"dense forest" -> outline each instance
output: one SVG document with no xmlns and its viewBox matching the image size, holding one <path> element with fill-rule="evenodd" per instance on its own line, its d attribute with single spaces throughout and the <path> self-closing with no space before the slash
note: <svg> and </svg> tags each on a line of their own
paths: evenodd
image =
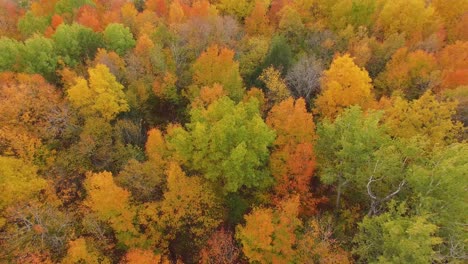
<svg viewBox="0 0 468 264">
<path fill-rule="evenodd" d="M 468 263 L 468 132 L 468 0 L 23 0 L 0 0 L 0 263 L 210 263 L 338 264 L 355 263 Z"/>
</svg>

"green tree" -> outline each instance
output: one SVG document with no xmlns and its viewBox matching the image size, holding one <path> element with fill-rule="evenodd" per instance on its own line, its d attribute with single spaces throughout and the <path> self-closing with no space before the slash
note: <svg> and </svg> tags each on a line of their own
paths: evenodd
<svg viewBox="0 0 468 264">
<path fill-rule="evenodd" d="M 36 35 L 31 38 L 27 39 L 24 43 L 24 47 L 21 53 L 21 62 L 23 70 L 28 73 L 36 73 L 40 74 L 49 81 L 54 79 L 57 66 L 57 57 L 55 49 L 55 45 L 52 40 L 38 35 Z"/>
<path fill-rule="evenodd" d="M 44 16 L 36 16 L 30 11 L 28 11 L 18 22 L 18 28 L 24 38 L 26 38 L 30 37 L 36 33 L 40 34 L 44 33 L 47 27 L 49 26 L 50 22 L 50 18 L 48 18 Z"/>
<path fill-rule="evenodd" d="M 319 124 L 317 128 L 317 132 L 318 138 L 315 149 L 320 171 L 320 177 L 325 184 L 331 184 L 335 186 L 337 194 L 335 207 L 340 208 L 340 199 L 344 192 L 345 188 L 350 188 L 357 185 L 361 186 L 361 193 L 365 191 L 365 186 L 368 180 L 367 175 L 363 176 L 360 172 L 368 165 L 372 155 L 376 151 L 384 144 L 390 141 L 390 137 L 385 133 L 385 129 L 379 125 L 382 114 L 381 112 L 370 112 L 366 116 L 359 107 L 355 106 L 346 110 L 332 123 L 326 120 Z"/>
<path fill-rule="evenodd" d="M 91 5 L 95 5 L 94 1 L 90 0 L 58 0 L 56 4 L 54 9 L 57 14 L 64 14 L 68 13 L 69 14 L 73 14 L 73 10 L 74 11 L 78 9 L 82 6 L 86 4 Z"/>
<path fill-rule="evenodd" d="M 93 59 L 98 49 L 102 44 L 102 37 L 91 29 L 75 23 L 70 25 L 66 24 L 62 24 L 57 28 L 55 33 L 52 37 L 55 42 L 56 51 L 66 65 L 74 67 L 77 63 L 84 62 L 88 59 Z"/>
<path fill-rule="evenodd" d="M 105 29 L 103 33 L 105 45 L 106 49 L 114 51 L 121 56 L 125 55 L 127 51 L 135 46 L 136 42 L 129 28 L 121 24 L 115 23 L 110 23 Z"/>
<path fill-rule="evenodd" d="M 468 218 L 468 205 L 466 202 L 468 199 L 466 178 L 468 169 L 468 146 L 464 143 L 457 143 L 446 147 L 437 149 L 433 153 L 428 161 L 422 164 L 417 164 L 412 167 L 412 172 L 408 177 L 408 183 L 412 189 L 412 201 L 410 205 L 414 208 L 414 211 L 428 213 L 428 220 L 440 227 L 437 234 L 444 240 L 438 249 L 444 261 L 451 262 L 463 257 L 466 253 L 464 250 L 468 236 L 462 223 Z"/>
<path fill-rule="evenodd" d="M 437 230 L 437 226 L 428 222 L 427 218 L 423 216 L 405 216 L 407 210 L 404 203 L 397 207 L 392 209 L 388 212 L 378 216 L 370 217 L 365 217 L 359 225 L 359 231 L 354 240 L 356 244 L 353 252 L 359 256 L 359 260 L 366 263 L 431 263 L 435 254 L 433 247 L 441 242 L 440 238 L 434 236 Z"/>
<path fill-rule="evenodd" d="M 226 192 L 234 192 L 243 187 L 264 187 L 273 181 L 266 167 L 269 154 L 268 148 L 274 140 L 275 136 L 274 132 L 268 128 L 260 116 L 258 101 L 254 99 L 236 104 L 230 98 L 223 97 L 205 108 L 197 108 L 190 111 L 191 121 L 186 125 L 186 129 L 179 127 L 173 130 L 169 135 L 168 142 L 189 169 L 200 172 L 206 179 L 218 183 Z"/>
<path fill-rule="evenodd" d="M 12 39 L 5 37 L 1 37 L 0 40 L 0 50 L 3 50 L 0 54 L 0 71 L 13 71 L 17 69 L 20 56 L 21 47 L 21 43 L 13 39 Z"/>
<path fill-rule="evenodd" d="M 292 51 L 288 43 L 286 38 L 282 36 L 275 36 L 271 41 L 270 47 L 269 51 L 264 59 L 262 67 L 265 68 L 272 66 L 280 70 L 283 76 L 289 69 L 293 62 L 293 56 Z M 259 71 L 262 72 L 262 70 Z"/>
</svg>

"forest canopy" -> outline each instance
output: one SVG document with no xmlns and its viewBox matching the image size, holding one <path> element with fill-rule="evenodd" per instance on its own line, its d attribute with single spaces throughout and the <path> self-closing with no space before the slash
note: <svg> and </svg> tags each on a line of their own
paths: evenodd
<svg viewBox="0 0 468 264">
<path fill-rule="evenodd" d="M 291 263 L 468 263 L 468 131 L 468 0 L 54 0 L 0 0 L 0 263 L 200 263 L 213 264 L 246 263 L 284 264 Z"/>
</svg>

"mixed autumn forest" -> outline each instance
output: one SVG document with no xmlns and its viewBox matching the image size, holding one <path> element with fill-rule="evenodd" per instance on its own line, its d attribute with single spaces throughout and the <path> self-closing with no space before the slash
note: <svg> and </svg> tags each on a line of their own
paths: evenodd
<svg viewBox="0 0 468 264">
<path fill-rule="evenodd" d="M 0 0 L 0 263 L 157 263 L 266 263 L 283 264 L 410 263 L 468 263 L 468 132 L 468 0 L 23 0 Z"/>
</svg>

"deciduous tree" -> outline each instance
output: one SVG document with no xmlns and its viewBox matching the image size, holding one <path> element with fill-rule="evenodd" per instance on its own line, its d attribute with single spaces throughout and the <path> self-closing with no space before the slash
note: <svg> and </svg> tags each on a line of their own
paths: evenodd
<svg viewBox="0 0 468 264">
<path fill-rule="evenodd" d="M 236 232 L 236 238 L 241 241 L 243 251 L 246 256 L 251 262 L 266 263 L 289 263 L 294 262 L 296 255 L 296 251 L 295 247 L 297 240 L 295 233 L 302 225 L 298 217 L 299 198 L 297 196 L 281 202 L 276 209 L 266 208 L 256 208 L 249 214 L 245 216 L 246 226 L 237 225 Z"/>
<path fill-rule="evenodd" d="M 123 91 L 123 86 L 115 80 L 115 76 L 112 75 L 107 67 L 99 63 L 96 67 L 88 69 L 89 77 L 89 82 L 81 77 L 76 79 L 76 85 L 72 86 L 67 92 L 68 98 L 71 102 L 73 106 L 77 108 L 83 116 L 87 117 L 94 116 L 101 117 L 109 121 L 115 118 L 120 112 L 124 112 L 129 110 L 128 105 Z"/>
<path fill-rule="evenodd" d="M 276 199 L 280 200 L 291 195 L 299 195 L 301 204 L 300 208 L 302 213 L 309 214 L 315 212 L 318 200 L 310 194 L 311 182 L 315 167 L 315 155 L 313 151 L 313 144 L 315 140 L 315 127 L 312 114 L 307 112 L 305 105 L 305 101 L 301 98 L 296 101 L 290 98 L 273 107 L 269 113 L 266 120 L 267 124 L 276 131 L 277 137 L 274 143 L 275 148 L 270 157 L 270 166 L 272 174 L 276 181 L 274 188 Z"/>
<path fill-rule="evenodd" d="M 269 153 L 268 148 L 274 140 L 274 132 L 266 126 L 259 113 L 258 101 L 253 98 L 246 103 L 242 102 L 237 104 L 228 98 L 223 97 L 205 108 L 191 110 L 191 122 L 186 125 L 186 129 L 179 127 L 174 129 L 169 135 L 169 145 L 190 169 L 201 173 L 203 177 L 216 183 L 227 192 L 236 192 L 240 187 L 258 188 L 271 184 L 271 178 L 265 166 Z"/>
<path fill-rule="evenodd" d="M 199 86 L 210 86 L 216 83 L 221 84 L 232 100 L 239 101 L 242 97 L 244 92 L 242 79 L 239 72 L 239 63 L 233 60 L 234 52 L 226 48 L 220 48 L 216 45 L 210 47 L 203 53 L 198 58 L 193 65 L 193 84 Z"/>
<path fill-rule="evenodd" d="M 110 23 L 105 29 L 103 33 L 105 47 L 109 50 L 114 51 L 121 56 L 125 55 L 127 51 L 135 46 L 135 40 L 129 28 L 121 24 L 115 23 Z"/>
<path fill-rule="evenodd" d="M 428 91 L 416 100 L 408 101 L 399 97 L 395 98 L 392 106 L 387 109 L 384 119 L 385 124 L 389 127 L 389 133 L 393 136 L 404 138 L 410 138 L 418 135 L 427 137 L 433 147 L 435 144 L 442 145 L 456 141 L 462 132 L 462 124 L 451 119 L 456 111 L 457 102 L 447 101 L 438 101 L 434 95 Z"/>
<path fill-rule="evenodd" d="M 326 70 L 323 74 L 321 85 L 322 91 L 315 101 L 316 112 L 323 118 L 335 119 L 343 110 L 343 109 L 352 105 L 358 105 L 365 109 L 372 105 L 374 100 L 373 96 L 371 80 L 366 70 L 360 68 L 354 63 L 352 58 L 348 55 L 343 55 L 335 58 L 332 63 L 329 70 Z"/>
</svg>

